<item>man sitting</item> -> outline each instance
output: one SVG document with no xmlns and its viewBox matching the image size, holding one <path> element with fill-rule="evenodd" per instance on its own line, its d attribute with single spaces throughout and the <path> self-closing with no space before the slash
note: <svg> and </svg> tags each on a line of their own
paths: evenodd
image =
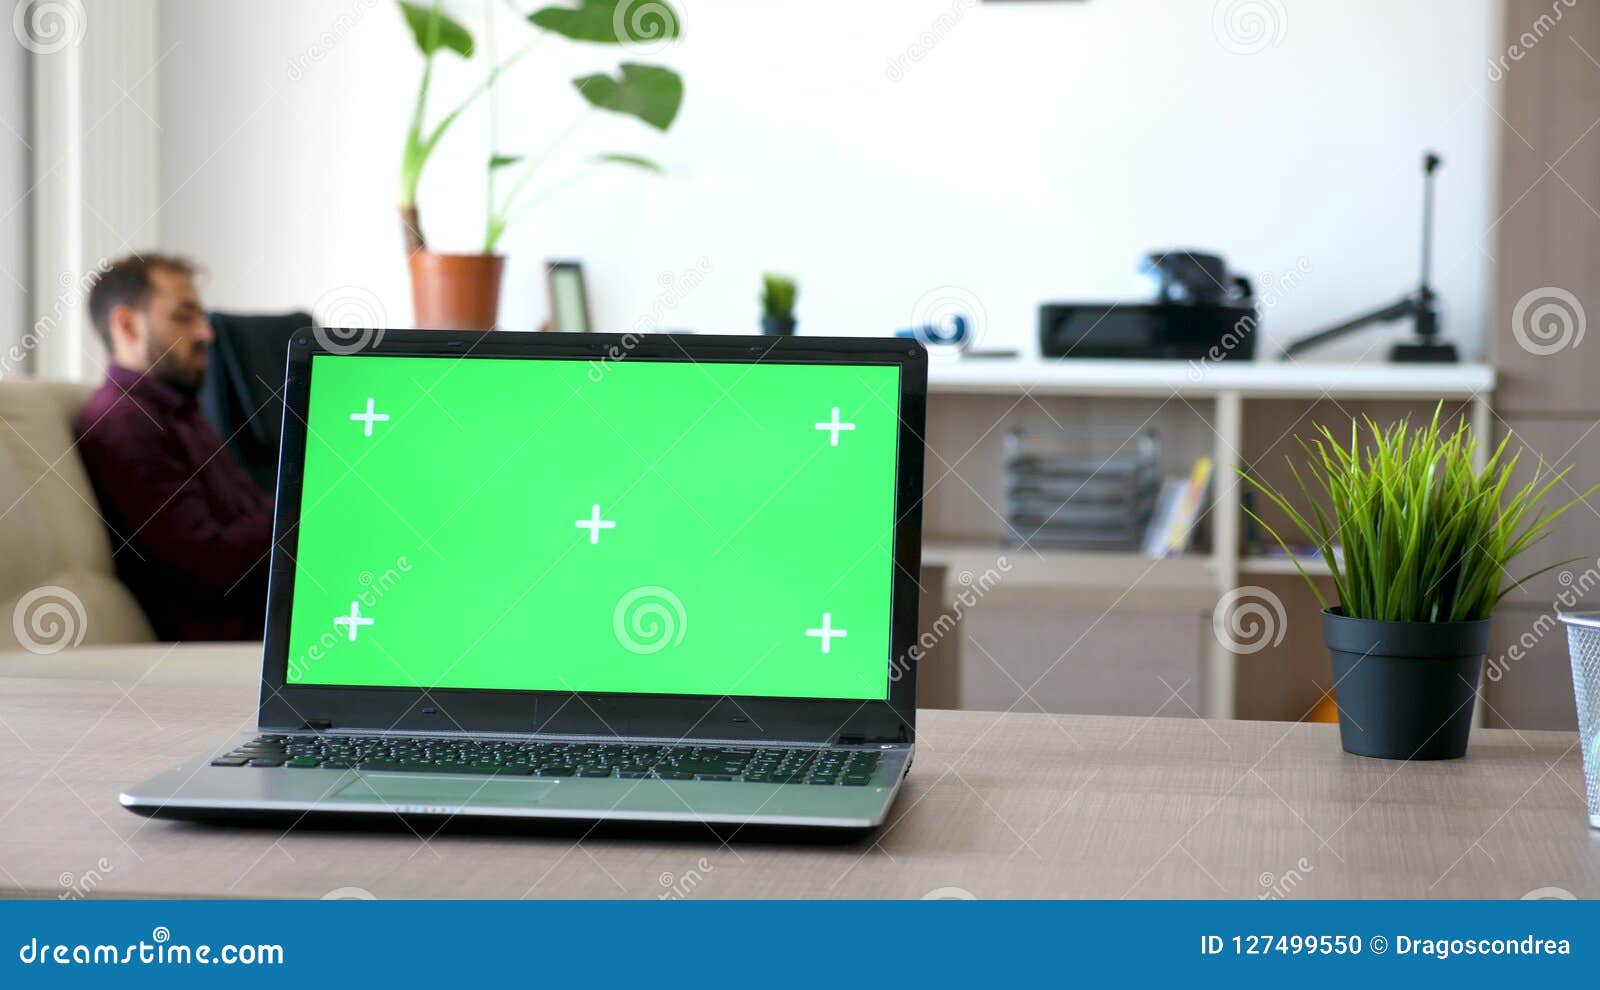
<svg viewBox="0 0 1600 990">
<path fill-rule="evenodd" d="M 89 294 L 89 316 L 112 358 L 104 381 L 74 422 L 78 447 L 110 527 L 116 571 L 144 608 L 157 634 L 164 640 L 227 640 L 260 638 L 264 625 L 267 561 L 272 538 L 273 502 L 237 465 L 215 428 L 200 415 L 196 394 L 204 375 L 213 334 L 195 286 L 195 268 L 183 258 L 147 254 L 121 259 L 100 273 Z"/>
</svg>

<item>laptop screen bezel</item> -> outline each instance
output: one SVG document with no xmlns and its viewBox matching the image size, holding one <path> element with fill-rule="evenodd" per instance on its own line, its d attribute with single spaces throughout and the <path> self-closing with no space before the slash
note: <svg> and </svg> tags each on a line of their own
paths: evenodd
<svg viewBox="0 0 1600 990">
<path fill-rule="evenodd" d="M 824 743 L 844 741 L 904 743 L 914 738 L 921 537 L 921 514 L 928 357 L 919 342 L 905 339 L 706 336 L 665 334 L 585 334 L 338 329 L 306 330 L 291 337 L 284 389 L 284 408 L 258 722 L 264 730 L 322 729 L 411 732 L 456 732 L 676 739 L 777 740 Z M 468 360 L 521 359 L 896 366 L 900 370 L 894 531 L 892 545 L 890 653 L 885 659 L 886 698 L 863 700 L 583 692 L 312 685 L 286 682 L 313 360 L 316 355 L 427 357 L 457 357 Z"/>
</svg>

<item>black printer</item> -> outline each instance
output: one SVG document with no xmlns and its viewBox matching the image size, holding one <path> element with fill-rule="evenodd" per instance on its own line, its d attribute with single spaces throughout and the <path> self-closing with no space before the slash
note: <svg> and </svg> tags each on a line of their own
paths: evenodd
<svg viewBox="0 0 1600 990">
<path fill-rule="evenodd" d="M 1253 287 L 1246 277 L 1230 272 L 1221 256 L 1192 250 L 1168 250 L 1149 254 L 1140 269 L 1153 283 L 1154 297 L 1151 301 L 1114 303 L 1098 302 L 1045 303 L 1040 307 L 1040 352 L 1043 357 L 1204 360 L 1252 360 L 1258 316 Z"/>
</svg>

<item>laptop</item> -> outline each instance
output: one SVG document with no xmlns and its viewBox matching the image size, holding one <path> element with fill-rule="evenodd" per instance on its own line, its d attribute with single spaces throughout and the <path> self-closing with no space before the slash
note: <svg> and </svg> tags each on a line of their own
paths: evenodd
<svg viewBox="0 0 1600 990">
<path fill-rule="evenodd" d="M 646 822 L 870 829 L 883 822 L 914 756 L 917 614 L 927 355 L 917 342 L 891 339 L 305 330 L 290 340 L 259 710 L 254 729 L 122 793 L 121 804 L 139 815 L 204 821 L 319 816 Z"/>
</svg>

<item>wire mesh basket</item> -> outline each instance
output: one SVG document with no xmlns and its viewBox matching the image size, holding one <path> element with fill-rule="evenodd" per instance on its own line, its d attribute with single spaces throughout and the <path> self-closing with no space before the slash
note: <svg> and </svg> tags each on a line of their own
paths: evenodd
<svg viewBox="0 0 1600 990">
<path fill-rule="evenodd" d="M 1591 828 L 1600 829 L 1600 612 L 1560 613 L 1560 619 L 1566 624 L 1572 667 L 1581 746 L 1586 783 L 1587 811 Z"/>
</svg>

